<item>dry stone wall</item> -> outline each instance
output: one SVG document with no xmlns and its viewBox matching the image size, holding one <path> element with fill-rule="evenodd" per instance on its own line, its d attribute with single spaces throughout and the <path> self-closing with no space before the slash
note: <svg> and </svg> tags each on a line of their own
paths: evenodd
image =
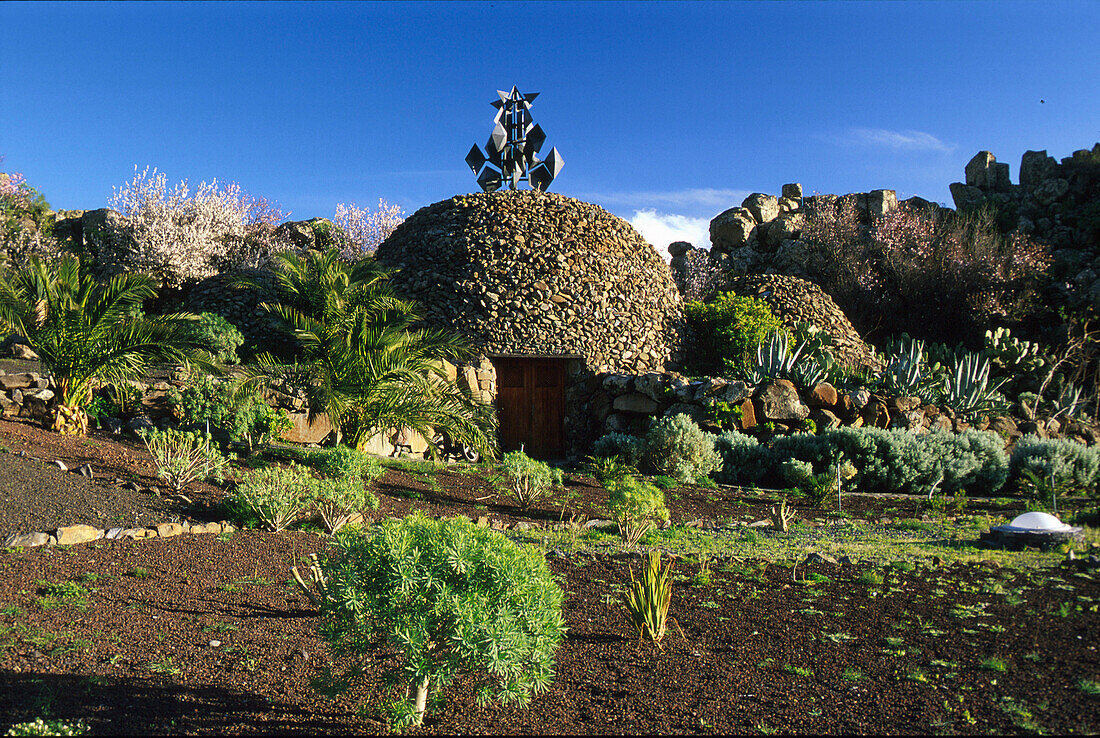
<svg viewBox="0 0 1100 738">
<path fill-rule="evenodd" d="M 377 260 L 399 270 L 393 284 L 424 306 L 427 325 L 464 334 L 485 355 L 580 356 L 589 372 L 644 371 L 661 367 L 674 356 L 681 313 L 679 292 L 665 261 L 628 223 L 596 206 L 557 194 L 534 191 L 506 191 L 460 196 L 422 208 L 407 219 L 377 250 Z"/>
</svg>

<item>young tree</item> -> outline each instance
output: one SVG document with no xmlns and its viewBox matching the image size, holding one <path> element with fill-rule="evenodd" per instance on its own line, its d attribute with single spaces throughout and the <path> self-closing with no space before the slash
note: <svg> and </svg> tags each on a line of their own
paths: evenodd
<svg viewBox="0 0 1100 738">
<path fill-rule="evenodd" d="M 337 553 L 322 564 L 324 632 L 337 654 L 354 656 L 375 652 L 380 645 L 396 649 L 401 664 L 396 674 L 408 687 L 406 699 L 399 703 L 398 723 L 422 724 L 429 697 L 463 671 L 488 675 L 502 704 L 527 705 L 532 694 L 547 690 L 553 676 L 553 658 L 565 632 L 561 609 L 564 594 L 553 578 L 542 554 L 535 546 L 515 544 L 499 533 L 479 527 L 463 516 L 435 521 L 417 513 L 402 520 L 389 519 L 369 535 L 339 536 Z M 479 693 L 479 700 L 492 699 L 494 690 L 487 684 Z"/>
<path fill-rule="evenodd" d="M 61 433 L 86 434 L 88 422 L 84 411 L 96 383 L 122 382 L 141 376 L 155 362 L 197 363 L 209 367 L 203 348 L 191 340 L 187 328 L 195 316 L 174 314 L 146 317 L 139 312 L 143 301 L 157 294 L 151 278 L 138 274 L 120 274 L 101 284 L 82 267 L 78 257 L 66 255 L 54 263 L 33 255 L 25 267 L 0 274 L 0 327 L 24 336 L 57 386 L 58 401 L 50 426 Z"/>
</svg>

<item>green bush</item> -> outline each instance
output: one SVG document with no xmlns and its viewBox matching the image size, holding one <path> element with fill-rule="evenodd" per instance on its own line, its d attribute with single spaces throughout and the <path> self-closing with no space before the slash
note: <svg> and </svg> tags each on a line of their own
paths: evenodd
<svg viewBox="0 0 1100 738">
<path fill-rule="evenodd" d="M 723 484 L 755 484 L 767 473 L 771 463 L 770 450 L 753 437 L 731 429 L 717 436 L 715 443 L 715 449 L 722 459 L 721 471 L 716 474 L 716 479 Z"/>
<path fill-rule="evenodd" d="M 643 439 L 629 434 L 612 432 L 600 437 L 593 445 L 593 457 L 601 458 L 618 457 L 623 463 L 636 468 L 641 464 L 645 451 L 645 443 Z"/>
<path fill-rule="evenodd" d="M 192 376 L 182 389 L 173 388 L 167 395 L 169 405 L 175 418 L 185 424 L 204 426 L 208 422 L 212 432 L 216 431 L 231 443 L 243 443 L 248 453 L 267 446 L 275 435 L 292 426 L 285 410 L 273 408 L 265 399 L 259 387 L 252 384 L 240 387 L 226 380 L 216 380 L 208 375 Z"/>
<path fill-rule="evenodd" d="M 645 457 L 649 465 L 660 474 L 668 475 L 684 483 L 692 482 L 700 475 L 709 476 L 722 468 L 722 458 L 715 449 L 715 436 L 702 431 L 687 415 L 681 414 L 674 416 L 661 418 L 652 425 L 645 438 Z"/>
<path fill-rule="evenodd" d="M 767 303 L 757 298 L 738 296 L 731 292 L 717 294 L 710 302 L 689 302 L 684 305 L 685 318 L 695 341 L 695 350 L 688 369 L 693 373 L 712 376 L 723 375 L 739 375 L 750 368 L 756 347 L 772 333 L 785 331 L 782 321 L 774 315 Z"/>
<path fill-rule="evenodd" d="M 357 475 L 334 477 L 316 480 L 313 485 L 313 504 L 321 518 L 327 532 L 333 534 L 349 523 L 352 517 L 368 509 L 377 510 L 379 506 L 379 499 L 365 487 L 363 479 Z"/>
<path fill-rule="evenodd" d="M 298 519 L 314 494 L 315 480 L 306 469 L 293 463 L 286 467 L 272 466 L 246 471 L 227 500 L 227 505 L 240 521 L 246 523 L 252 520 L 259 520 L 268 530 L 277 532 L 286 528 Z"/>
<path fill-rule="evenodd" d="M 925 447 L 920 444 L 916 435 L 903 430 L 887 430 L 869 427 L 833 429 L 817 436 L 826 440 L 856 468 L 858 474 L 854 481 L 855 489 L 849 491 L 907 493 L 914 494 L 927 493 L 929 485 L 935 480 L 931 475 L 933 463 Z"/>
<path fill-rule="evenodd" d="M 609 494 L 608 508 L 619 526 L 620 533 L 626 546 L 634 546 L 650 530 L 655 527 L 658 521 L 668 521 L 669 515 L 665 502 L 663 491 L 653 484 L 636 478 L 630 473 L 613 478 L 607 478 L 603 483 Z"/>
<path fill-rule="evenodd" d="M 190 339 L 203 346 L 213 355 L 216 361 L 222 364 L 236 364 L 240 362 L 237 351 L 244 343 L 244 337 L 237 327 L 222 316 L 215 313 L 201 313 L 197 321 L 193 322 L 190 334 Z"/>
<path fill-rule="evenodd" d="M 319 472 L 328 477 L 338 478 L 347 477 L 361 478 L 366 477 L 369 482 L 383 475 L 384 470 L 376 457 L 348 446 L 340 444 L 322 455 L 314 466 Z"/>
<path fill-rule="evenodd" d="M 61 720 L 45 720 L 40 717 L 33 721 L 12 725 L 4 735 L 9 736 L 72 736 L 83 735 L 90 732 L 90 728 L 82 719 L 72 723 Z"/>
<path fill-rule="evenodd" d="M 1068 439 L 1042 439 L 1029 433 L 1016 442 L 1010 460 L 1011 475 L 1015 478 L 1023 478 L 1025 470 L 1040 478 L 1050 478 L 1076 487 L 1080 490 L 1096 494 L 1096 485 L 1100 475 L 1100 451 L 1095 447 L 1088 447 Z"/>
<path fill-rule="evenodd" d="M 793 459 L 788 459 L 779 464 L 779 473 L 785 485 L 789 487 L 801 488 L 807 484 L 813 478 L 814 474 L 813 468 L 810 462 Z"/>
<path fill-rule="evenodd" d="M 396 709 L 398 724 L 422 724 L 430 693 L 437 692 L 462 672 L 481 673 L 494 684 L 496 697 L 504 704 L 527 705 L 532 694 L 546 690 L 553 678 L 553 657 L 566 631 L 561 612 L 563 596 L 538 548 L 514 544 L 501 534 L 479 527 L 462 517 L 433 521 L 417 513 L 402 520 L 388 520 L 368 535 L 352 534 L 337 537 L 338 551 L 323 562 L 326 597 L 323 602 L 324 634 L 338 656 L 357 656 L 376 653 L 379 647 L 396 650 L 401 664 L 392 676 L 409 687 Z M 487 683 L 477 694 L 483 703 L 495 696 Z"/>
<path fill-rule="evenodd" d="M 184 432 L 171 429 L 161 430 L 142 431 L 141 436 L 157 467 L 158 478 L 165 480 L 175 493 L 179 493 L 192 482 L 213 479 L 219 482 L 224 481 L 223 473 L 231 459 L 222 454 L 209 435 L 192 432 Z"/>
</svg>

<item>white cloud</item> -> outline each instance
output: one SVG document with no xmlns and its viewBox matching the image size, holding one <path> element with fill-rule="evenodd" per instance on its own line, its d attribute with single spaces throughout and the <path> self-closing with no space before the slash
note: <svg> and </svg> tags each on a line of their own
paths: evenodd
<svg viewBox="0 0 1100 738">
<path fill-rule="evenodd" d="M 715 215 L 730 208 L 739 206 L 744 199 L 751 193 L 747 190 L 704 188 L 693 188 L 684 190 L 666 191 L 631 191 L 596 193 L 577 193 L 577 197 L 587 200 L 627 206 L 638 209 L 646 208 L 653 209 L 658 208 L 684 210 Z"/>
<path fill-rule="evenodd" d="M 631 224 L 666 260 L 670 259 L 667 248 L 670 243 L 678 241 L 687 241 L 694 246 L 710 249 L 709 228 L 710 218 L 695 218 L 676 214 L 660 213 L 653 209 L 635 210 L 633 217 L 628 219 Z"/>
<path fill-rule="evenodd" d="M 948 152 L 954 149 L 955 145 L 946 143 L 930 133 L 913 130 L 894 131 L 877 128 L 852 128 L 847 137 L 843 137 L 842 142 L 885 147 L 894 149 L 916 151 L 935 151 Z"/>
</svg>

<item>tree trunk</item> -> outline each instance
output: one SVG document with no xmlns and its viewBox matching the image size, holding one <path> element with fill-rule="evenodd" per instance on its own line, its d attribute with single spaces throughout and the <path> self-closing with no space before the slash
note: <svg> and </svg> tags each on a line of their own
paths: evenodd
<svg viewBox="0 0 1100 738">
<path fill-rule="evenodd" d="M 415 690 L 415 707 L 417 712 L 417 716 L 414 724 L 418 726 L 422 725 L 426 708 L 428 693 L 429 681 L 429 677 L 425 676 L 419 681 L 414 681 L 410 687 Z"/>
</svg>

